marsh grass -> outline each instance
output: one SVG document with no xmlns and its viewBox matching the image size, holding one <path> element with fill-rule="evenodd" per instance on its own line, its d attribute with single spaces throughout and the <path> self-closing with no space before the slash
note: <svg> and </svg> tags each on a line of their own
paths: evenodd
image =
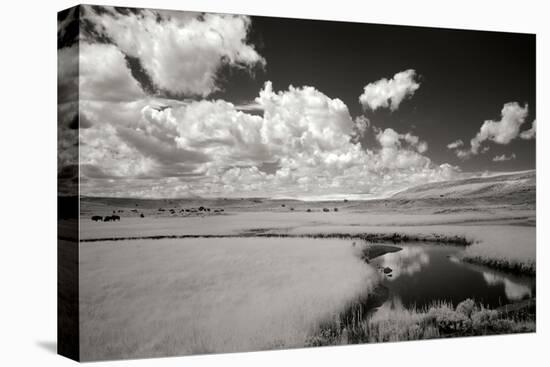
<svg viewBox="0 0 550 367">
<path fill-rule="evenodd" d="M 404 234 L 396 232 L 390 233 L 324 233 L 296 234 L 272 232 L 270 228 L 256 228 L 247 230 L 238 234 L 216 235 L 195 235 L 191 234 L 177 235 L 132 236 L 120 237 L 98 238 L 91 238 L 81 239 L 80 242 L 94 242 L 117 241 L 142 240 L 184 239 L 205 238 L 229 238 L 250 237 L 273 238 L 301 238 L 324 239 L 341 239 L 345 240 L 356 239 L 363 240 L 369 243 L 379 243 L 386 242 L 399 243 L 420 242 L 437 243 L 464 246 L 468 246 L 474 242 L 464 236 L 456 235 L 446 235 L 434 233 L 426 234 Z"/>
<path fill-rule="evenodd" d="M 531 332 L 535 331 L 535 306 L 534 301 L 525 303 L 522 307 L 495 309 L 488 309 L 468 298 L 456 306 L 444 301 L 436 301 L 422 310 L 414 308 L 408 309 L 399 304 L 386 303 L 375 312 L 370 314 L 365 314 L 365 310 L 359 307 L 351 308 L 358 313 L 352 317 L 348 313 L 344 313 L 339 317 L 321 323 L 317 331 L 307 342 L 307 346 L 318 346 L 381 342 L 416 340 L 446 337 L 453 337 Z"/>
<path fill-rule="evenodd" d="M 460 259 L 463 261 L 469 263 L 484 265 L 497 270 L 518 274 L 534 276 L 536 275 L 536 263 L 533 261 L 519 261 L 514 259 L 508 258 L 493 258 L 488 256 L 478 255 L 469 255 L 467 254 Z"/>
</svg>

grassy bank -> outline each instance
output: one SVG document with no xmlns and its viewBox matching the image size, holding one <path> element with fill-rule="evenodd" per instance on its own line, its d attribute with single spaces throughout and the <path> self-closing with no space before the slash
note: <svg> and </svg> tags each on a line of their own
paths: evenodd
<svg viewBox="0 0 550 367">
<path fill-rule="evenodd" d="M 405 308 L 401 306 L 391 307 L 384 305 L 371 315 L 367 314 L 365 309 L 358 304 L 351 307 L 334 319 L 325 321 L 307 341 L 307 346 L 318 346 L 395 341 L 418 340 L 435 338 L 534 332 L 536 327 L 535 318 L 535 304 L 534 300 L 527 301 L 519 307 L 505 307 L 498 309 L 487 309 L 468 298 L 455 307 L 445 302 L 435 302 L 425 309 L 421 310 Z"/>
<path fill-rule="evenodd" d="M 81 239 L 80 242 L 128 241 L 131 240 L 151 240 L 174 239 L 203 238 L 234 238 L 243 237 L 280 238 L 303 238 L 326 239 L 352 239 L 363 240 L 372 243 L 390 242 L 395 243 L 420 242 L 441 243 L 465 246 L 472 244 L 472 241 L 463 236 L 453 235 L 445 235 L 433 233 L 427 234 L 418 234 L 414 235 L 410 234 L 392 233 L 322 233 L 300 234 L 292 234 L 275 232 L 271 232 L 271 229 L 256 229 L 242 232 L 238 234 L 215 235 L 203 234 L 165 235 L 143 236 L 128 236 L 91 238 Z"/>
<path fill-rule="evenodd" d="M 237 234 L 194 234 L 172 235 L 132 236 L 100 238 L 91 238 L 81 239 L 80 242 L 91 242 L 149 240 L 186 239 L 196 239 L 201 238 L 205 239 L 218 238 L 300 238 L 356 240 L 363 241 L 370 245 L 377 244 L 390 243 L 395 244 L 417 242 L 454 245 L 468 247 L 468 251 L 460 259 L 465 262 L 487 266 L 497 270 L 532 276 L 536 275 L 536 263 L 528 259 L 523 259 L 519 256 L 502 257 L 499 253 L 499 248 L 489 247 L 480 253 L 477 249 L 471 249 L 475 241 L 465 236 L 433 233 L 421 234 L 409 234 L 396 232 L 364 233 L 342 233 L 338 232 L 322 233 L 308 233 L 302 234 L 282 233 L 270 228 L 259 228 L 241 232 Z M 376 257 L 388 252 L 397 251 L 389 246 L 382 248 L 378 245 L 372 249 L 365 249 L 364 258 L 367 259 Z M 378 250 L 382 250 L 380 254 L 375 254 Z M 372 254 L 367 253 L 372 250 Z"/>
<path fill-rule="evenodd" d="M 531 261 L 527 261 L 521 262 L 513 259 L 499 258 L 493 258 L 486 256 L 474 255 L 466 255 L 461 258 L 461 260 L 468 263 L 484 265 L 491 268 L 498 270 L 512 273 L 522 275 L 536 276 L 536 266 L 535 262 Z"/>
</svg>

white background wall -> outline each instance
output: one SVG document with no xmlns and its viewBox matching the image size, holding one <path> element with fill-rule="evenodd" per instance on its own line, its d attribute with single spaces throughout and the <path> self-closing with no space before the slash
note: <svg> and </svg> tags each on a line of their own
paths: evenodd
<svg viewBox="0 0 550 367">
<path fill-rule="evenodd" d="M 3 1 L 0 13 L 1 40 L 0 115 L 0 192 L 3 196 L 0 202 L 0 270 L 1 274 L 0 305 L 0 366 L 62 366 L 74 363 L 55 354 L 56 322 L 56 12 L 77 3 L 63 0 L 34 2 L 18 0 Z M 288 351 L 157 359 L 117 362 L 117 366 L 250 366 L 311 365 L 315 366 L 354 365 L 411 365 L 436 366 L 497 365 L 501 366 L 542 365 L 544 359 L 548 360 L 549 329 L 548 272 L 544 265 L 550 260 L 545 244 L 550 238 L 548 227 L 548 166 L 545 160 L 549 155 L 546 126 L 548 114 L 548 99 L 550 32 L 548 13 L 543 1 L 491 1 L 469 0 L 453 1 L 401 0 L 375 1 L 341 0 L 329 2 L 310 0 L 274 0 L 270 2 L 249 0 L 186 0 L 106 1 L 107 4 L 280 16 L 382 23 L 537 33 L 537 98 L 538 213 L 537 242 L 538 318 L 537 335 L 504 336 L 296 350 Z M 106 361 L 93 366 L 115 365 Z"/>
</svg>

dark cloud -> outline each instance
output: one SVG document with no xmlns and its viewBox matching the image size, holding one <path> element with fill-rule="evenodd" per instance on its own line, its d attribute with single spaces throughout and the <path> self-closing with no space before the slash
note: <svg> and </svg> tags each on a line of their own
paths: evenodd
<svg viewBox="0 0 550 367">
<path fill-rule="evenodd" d="M 111 175 L 103 171 L 102 168 L 96 165 L 86 164 L 82 164 L 80 167 L 82 176 L 87 177 L 85 178 L 104 179 L 110 179 L 115 178 L 118 176 Z"/>
</svg>

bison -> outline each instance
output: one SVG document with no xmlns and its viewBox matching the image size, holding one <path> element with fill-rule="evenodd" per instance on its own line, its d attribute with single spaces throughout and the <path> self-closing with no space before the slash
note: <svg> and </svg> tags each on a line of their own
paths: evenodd
<svg viewBox="0 0 550 367">
<path fill-rule="evenodd" d="M 96 216 L 92 216 L 91 219 L 92 220 L 97 222 L 98 221 L 103 221 L 103 217 L 102 216 L 94 215 Z"/>
</svg>

